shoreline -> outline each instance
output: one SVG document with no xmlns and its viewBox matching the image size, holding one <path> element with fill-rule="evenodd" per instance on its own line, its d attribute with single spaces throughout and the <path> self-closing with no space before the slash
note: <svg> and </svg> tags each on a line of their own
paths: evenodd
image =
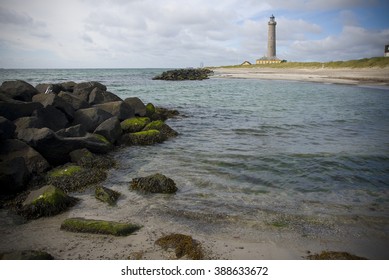
<svg viewBox="0 0 389 280">
<path fill-rule="evenodd" d="M 211 68 L 214 72 L 214 78 L 231 78 L 252 79 L 275 80 L 285 80 L 292 81 L 311 82 L 335 84 L 377 86 L 389 89 L 389 67 L 381 68 L 270 68 L 266 67 L 246 68 L 222 68 Z"/>
</svg>

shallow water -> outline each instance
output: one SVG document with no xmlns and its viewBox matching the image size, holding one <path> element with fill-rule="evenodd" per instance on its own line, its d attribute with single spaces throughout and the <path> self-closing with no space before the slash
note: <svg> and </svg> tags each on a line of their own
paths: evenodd
<svg viewBox="0 0 389 280">
<path fill-rule="evenodd" d="M 97 80 L 108 86 L 108 90 L 122 97 L 139 96 L 145 103 L 150 102 L 160 106 L 178 109 L 183 117 L 169 120 L 168 124 L 180 133 L 179 137 L 151 147 L 127 147 L 116 151 L 114 155 L 120 165 L 111 171 L 105 185 L 126 194 L 113 216 L 132 214 L 145 217 L 152 215 L 181 222 L 205 232 L 230 233 L 238 230 L 254 238 L 259 230 L 286 228 L 304 236 L 367 236 L 389 240 L 389 91 L 383 89 L 351 86 L 267 80 L 222 79 L 216 78 L 204 81 L 167 82 L 150 80 L 162 69 L 91 69 L 87 70 L 0 70 L 0 80 L 13 79 L 23 79 L 35 85 L 40 82 L 81 81 Z M 159 172 L 174 179 L 180 191 L 174 196 L 159 195 L 145 196 L 128 191 L 128 185 L 132 178 L 148 175 Z M 99 209 L 83 209 L 79 207 L 75 211 L 90 213 Z M 105 208 L 101 215 L 110 215 Z"/>
</svg>

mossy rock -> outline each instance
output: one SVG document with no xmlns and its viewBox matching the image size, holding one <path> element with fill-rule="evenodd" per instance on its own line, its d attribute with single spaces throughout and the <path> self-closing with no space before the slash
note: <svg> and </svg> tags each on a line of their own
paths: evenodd
<svg viewBox="0 0 389 280">
<path fill-rule="evenodd" d="M 146 115 L 150 117 L 151 116 L 152 116 L 156 113 L 156 109 L 154 105 L 152 103 L 148 103 L 146 106 Z"/>
<path fill-rule="evenodd" d="M 160 120 L 166 121 L 168 119 L 176 117 L 180 115 L 179 111 L 178 111 L 174 109 L 169 109 L 160 107 L 156 107 L 156 114 L 158 115 Z"/>
<path fill-rule="evenodd" d="M 51 185 L 48 185 L 34 191 L 31 191 L 23 203 L 21 208 L 18 213 L 23 216 L 30 219 L 35 219 L 44 216 L 51 216 L 55 215 L 64 211 L 70 207 L 75 205 L 78 199 L 66 195 L 63 191 L 56 187 Z"/>
<path fill-rule="evenodd" d="M 176 193 L 178 189 L 177 188 L 175 183 L 172 179 L 165 176 L 159 173 L 145 177 L 138 178 L 134 178 L 131 183 L 130 185 L 130 189 L 140 191 L 146 193 L 165 193 L 167 194 Z"/>
<path fill-rule="evenodd" d="M 144 131 L 133 133 L 129 133 L 124 135 L 122 138 L 121 142 L 125 143 L 124 144 L 132 146 L 133 145 L 152 145 L 154 144 L 163 142 L 163 138 L 161 134 L 158 130 L 146 130 L 148 131 Z"/>
<path fill-rule="evenodd" d="M 107 203 L 110 205 L 115 205 L 118 198 L 119 198 L 120 194 L 120 193 L 101 186 L 97 186 L 95 190 L 95 197 L 99 200 Z"/>
<path fill-rule="evenodd" d="M 67 231 L 85 233 L 102 234 L 106 234 L 118 236 L 125 236 L 129 235 L 133 233 L 141 228 L 141 226 L 134 224 L 125 223 L 121 223 L 110 221 L 98 220 L 79 218 L 71 218 L 65 220 L 61 225 L 61 229 Z"/>
<path fill-rule="evenodd" d="M 175 250 L 175 254 L 177 258 L 182 258 L 180 257 L 186 256 L 190 259 L 195 260 L 199 260 L 204 259 L 204 254 L 200 243 L 195 240 L 190 236 L 182 234 L 172 234 L 162 237 L 155 241 L 155 244 L 160 246 L 166 250 L 171 248 Z"/>
<path fill-rule="evenodd" d="M 0 260 L 54 260 L 53 256 L 48 253 L 43 251 L 29 250 L 24 250 L 22 251 L 15 251 L 11 252 L 3 253 L 0 254 Z"/>
<path fill-rule="evenodd" d="M 156 120 L 158 121 L 154 121 L 148 124 L 144 127 L 143 131 L 154 130 L 158 130 L 161 134 L 161 136 L 163 140 L 167 140 L 169 138 L 175 137 L 179 134 L 168 125 L 161 120 Z"/>
<path fill-rule="evenodd" d="M 150 118 L 146 117 L 137 117 L 133 118 L 127 119 L 121 122 L 121 127 L 124 133 L 133 133 L 141 131 L 149 122 L 150 124 Z"/>
<path fill-rule="evenodd" d="M 366 260 L 366 258 L 365 258 L 350 254 L 346 252 L 325 251 L 324 251 L 319 254 L 310 255 L 306 258 L 313 260 Z"/>
<path fill-rule="evenodd" d="M 73 163 L 82 167 L 87 168 L 109 169 L 113 167 L 116 164 L 114 159 L 107 155 L 98 155 L 91 152 L 88 149 L 84 148 L 82 149 L 74 150 L 69 154 Z"/>
<path fill-rule="evenodd" d="M 58 167 L 47 173 L 46 178 L 47 182 L 61 189 L 66 192 L 74 191 L 82 189 L 89 185 L 98 183 L 106 179 L 106 173 L 104 170 L 97 168 L 86 168 L 76 165 L 70 164 L 66 164 L 66 165 Z"/>
</svg>

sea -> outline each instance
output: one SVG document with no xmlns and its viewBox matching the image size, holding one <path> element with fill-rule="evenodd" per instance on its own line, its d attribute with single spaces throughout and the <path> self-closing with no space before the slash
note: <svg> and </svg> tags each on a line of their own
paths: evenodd
<svg viewBox="0 0 389 280">
<path fill-rule="evenodd" d="M 123 98 L 137 96 L 145 103 L 151 102 L 157 106 L 179 110 L 180 116 L 166 122 L 179 133 L 178 137 L 153 146 L 119 148 L 112 153 L 118 165 L 110 170 L 107 180 L 102 184 L 124 194 L 118 203 L 119 210 L 90 206 L 89 211 L 98 211 L 94 214 L 86 213 L 82 203 L 75 211 L 85 215 L 98 216 L 110 215 L 120 220 L 127 215 L 141 218 L 158 217 L 167 222 L 178 223 L 194 231 L 210 234 L 215 233 L 243 237 L 255 241 L 261 232 L 279 233 L 292 232 L 300 237 L 338 242 L 353 240 L 381 244 L 370 250 L 382 251 L 377 256 L 388 256 L 389 242 L 389 88 L 302 82 L 213 77 L 202 81 L 158 81 L 151 78 L 167 69 L 37 69 L 9 70 L 1 69 L 0 81 L 15 79 L 25 80 L 33 85 L 40 83 L 55 83 L 67 81 L 98 81 L 107 86 L 108 90 Z M 173 179 L 179 190 L 175 195 L 144 195 L 128 190 L 132 178 L 147 176 L 155 173 L 161 173 Z M 87 201 L 88 194 L 79 194 Z"/>
</svg>

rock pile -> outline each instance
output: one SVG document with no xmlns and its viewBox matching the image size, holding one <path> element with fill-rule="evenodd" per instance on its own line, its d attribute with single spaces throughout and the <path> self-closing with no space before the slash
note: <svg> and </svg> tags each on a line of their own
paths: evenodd
<svg viewBox="0 0 389 280">
<path fill-rule="evenodd" d="M 213 71 L 209 69 L 204 68 L 200 68 L 196 69 L 189 68 L 187 69 L 179 69 L 166 71 L 159 75 L 153 78 L 153 80 L 168 80 L 173 81 L 192 80 L 201 80 L 208 79 L 211 74 L 213 74 Z"/>
</svg>

